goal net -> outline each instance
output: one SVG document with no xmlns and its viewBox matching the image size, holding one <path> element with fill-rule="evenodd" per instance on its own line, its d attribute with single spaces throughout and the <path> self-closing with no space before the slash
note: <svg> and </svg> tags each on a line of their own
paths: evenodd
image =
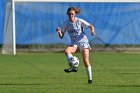
<svg viewBox="0 0 140 93">
<path fill-rule="evenodd" d="M 4 26 L 4 31 L 3 42 L 2 53 L 5 54 L 16 54 L 17 49 L 18 50 L 23 51 L 43 51 L 47 50 L 51 51 L 51 49 L 55 48 L 56 50 L 61 48 L 58 47 L 64 47 L 68 44 L 70 43 L 70 39 L 67 33 L 65 35 L 63 39 L 59 39 L 58 35 L 56 32 L 56 27 L 58 26 L 62 27 L 61 26 L 64 21 L 68 19 L 66 13 L 68 7 L 72 6 L 76 7 L 80 7 L 81 11 L 80 15 L 76 15 L 79 17 L 94 25 L 95 26 L 96 36 L 91 36 L 90 30 L 85 31 L 85 33 L 88 37 L 91 47 L 94 43 L 94 48 L 97 45 L 103 46 L 105 48 L 111 45 L 121 45 L 119 46 L 128 45 L 139 45 L 140 43 L 140 34 L 138 34 L 139 30 L 139 26 L 138 23 L 140 23 L 140 17 L 139 19 L 140 14 L 139 9 L 140 11 L 140 3 L 126 3 L 126 1 L 132 1 L 130 0 L 126 0 L 121 1 L 124 3 L 102 3 L 106 1 L 102 0 L 99 0 L 102 2 L 95 2 L 92 0 L 69 0 L 65 1 L 55 0 L 16 0 L 10 1 L 12 0 L 7 0 L 6 6 L 6 10 Z M 115 0 L 109 0 L 106 2 L 111 2 Z"/>
</svg>

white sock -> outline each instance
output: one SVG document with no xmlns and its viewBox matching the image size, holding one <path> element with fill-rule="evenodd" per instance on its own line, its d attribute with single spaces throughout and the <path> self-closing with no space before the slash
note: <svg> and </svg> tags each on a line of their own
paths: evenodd
<svg viewBox="0 0 140 93">
<path fill-rule="evenodd" d="M 88 77 L 88 80 L 92 80 L 92 73 L 91 66 L 87 67 L 86 69 Z"/>
<path fill-rule="evenodd" d="M 70 58 L 74 56 L 71 54 L 67 54 L 67 60 L 69 61 Z"/>
</svg>

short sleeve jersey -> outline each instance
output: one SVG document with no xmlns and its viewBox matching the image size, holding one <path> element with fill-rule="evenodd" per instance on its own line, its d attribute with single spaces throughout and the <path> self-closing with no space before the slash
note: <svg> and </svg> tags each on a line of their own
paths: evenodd
<svg viewBox="0 0 140 93">
<path fill-rule="evenodd" d="M 65 21 L 62 26 L 62 32 L 66 33 L 65 32 L 67 31 L 71 39 L 71 43 L 73 44 L 79 42 L 88 42 L 87 36 L 84 34 L 83 30 L 84 29 L 82 28 L 87 29 L 90 24 L 84 20 L 79 18 L 75 17 L 75 21 L 72 23 L 68 20 Z"/>
</svg>

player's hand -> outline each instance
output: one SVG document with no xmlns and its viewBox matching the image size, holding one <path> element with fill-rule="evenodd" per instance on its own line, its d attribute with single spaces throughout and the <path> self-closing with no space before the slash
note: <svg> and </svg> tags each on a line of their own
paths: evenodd
<svg viewBox="0 0 140 93">
<path fill-rule="evenodd" d="M 93 25 L 89 25 L 89 26 L 91 30 L 91 35 L 95 35 L 96 34 L 94 30 L 94 26 Z"/>
<path fill-rule="evenodd" d="M 95 35 L 97 34 L 93 31 L 92 30 L 91 35 L 95 36 L 93 35 Z"/>
<path fill-rule="evenodd" d="M 61 30 L 60 27 L 57 27 L 56 30 L 58 33 L 62 31 Z"/>
</svg>

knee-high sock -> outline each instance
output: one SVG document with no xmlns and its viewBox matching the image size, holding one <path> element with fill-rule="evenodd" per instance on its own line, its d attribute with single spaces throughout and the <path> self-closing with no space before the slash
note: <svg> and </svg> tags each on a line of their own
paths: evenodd
<svg viewBox="0 0 140 93">
<path fill-rule="evenodd" d="M 74 56 L 72 54 L 68 54 L 66 55 L 67 57 L 68 62 L 70 58 Z"/>
<path fill-rule="evenodd" d="M 92 80 L 92 71 L 91 66 L 87 67 L 86 68 L 88 78 L 88 80 Z"/>
</svg>

